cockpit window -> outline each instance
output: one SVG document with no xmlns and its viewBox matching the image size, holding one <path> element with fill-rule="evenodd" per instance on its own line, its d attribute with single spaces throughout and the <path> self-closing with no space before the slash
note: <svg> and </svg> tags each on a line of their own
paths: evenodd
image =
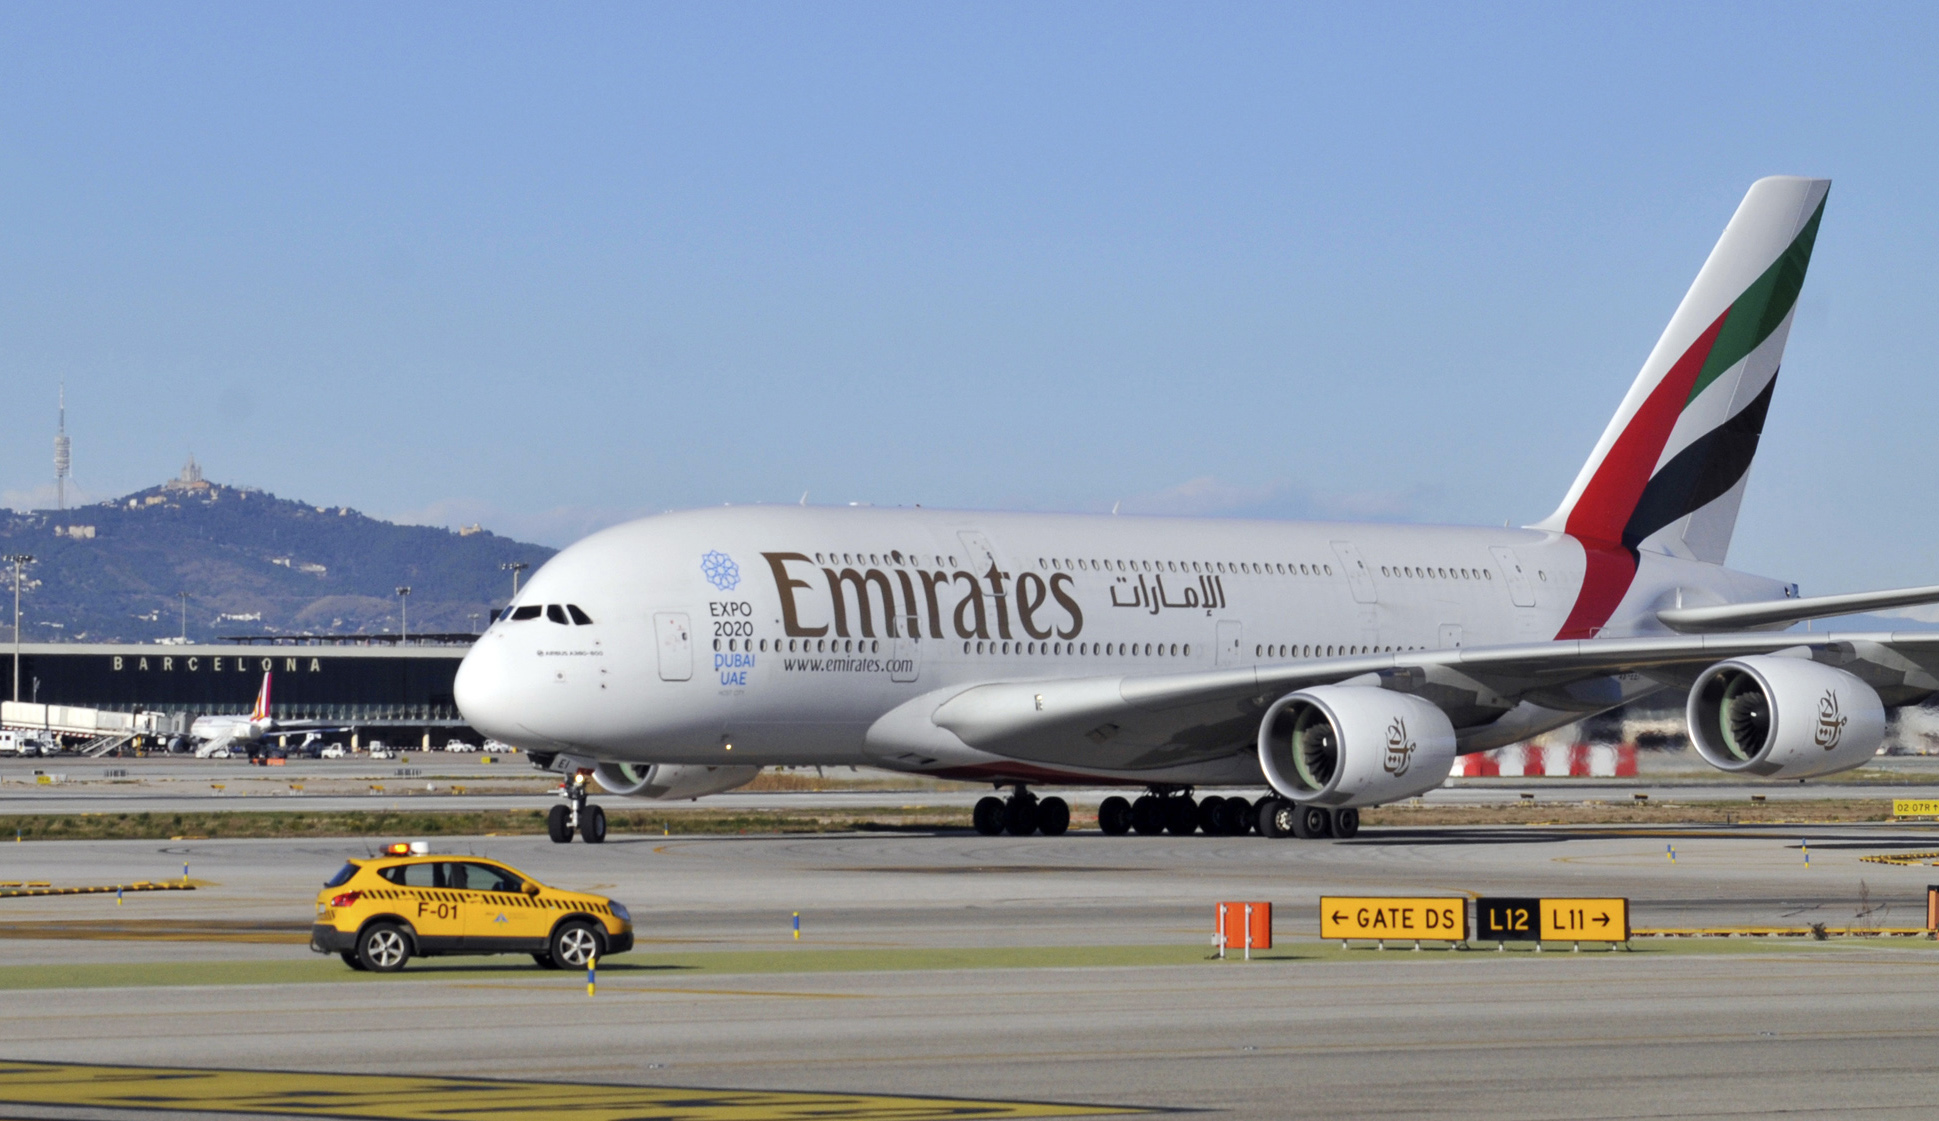
<svg viewBox="0 0 1939 1121">
<path fill-rule="evenodd" d="M 538 605 L 523 605 L 512 610 L 510 618 L 515 621 L 535 619 L 541 614 L 542 608 Z"/>
<path fill-rule="evenodd" d="M 568 622 L 564 611 L 560 605 L 550 604 L 545 607 L 546 617 L 552 622 L 563 625 Z"/>
<path fill-rule="evenodd" d="M 567 604 L 566 609 L 575 625 L 590 625 L 593 621 L 579 606 L 572 604 Z"/>
</svg>

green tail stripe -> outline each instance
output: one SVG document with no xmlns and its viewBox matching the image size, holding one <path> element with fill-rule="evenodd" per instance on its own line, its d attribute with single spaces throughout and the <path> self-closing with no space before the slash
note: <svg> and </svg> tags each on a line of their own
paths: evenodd
<svg viewBox="0 0 1939 1121">
<path fill-rule="evenodd" d="M 1684 404 L 1694 401 L 1709 385 L 1765 341 L 1791 311 L 1801 289 L 1826 200 L 1821 200 L 1819 207 L 1785 252 L 1731 305 L 1723 327 Z"/>
</svg>

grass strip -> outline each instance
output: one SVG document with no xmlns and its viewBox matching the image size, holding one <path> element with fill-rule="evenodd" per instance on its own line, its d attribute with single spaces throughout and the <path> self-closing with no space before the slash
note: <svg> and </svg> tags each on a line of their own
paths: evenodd
<svg viewBox="0 0 1939 1121">
<path fill-rule="evenodd" d="M 214 811 L 0 815 L 0 838 L 10 831 L 23 841 L 311 838 L 334 837 L 422 838 L 436 836 L 541 835 L 546 832 L 545 809 L 498 809 L 478 811 L 401 810 L 303 811 Z M 889 831 L 969 828 L 971 812 L 966 808 L 914 806 L 898 809 L 832 810 L 820 809 L 746 811 L 607 807 L 608 830 L 617 833 L 684 835 L 708 835 Z"/>
<path fill-rule="evenodd" d="M 1061 968 L 1262 968 L 1299 964 L 1375 963 L 1412 964 L 1601 959 L 1613 962 L 1640 956 L 1731 955 L 1822 952 L 1859 947 L 1856 940 L 1680 939 L 1634 943 L 1630 949 L 1587 946 L 1577 955 L 1566 944 L 1550 943 L 1540 955 L 1527 945 L 1511 946 L 1504 954 L 1478 944 L 1456 953 L 1433 943 L 1414 953 L 1406 943 L 1391 944 L 1384 952 L 1359 942 L 1343 950 L 1337 943 L 1304 940 L 1255 953 L 1250 963 L 1236 955 L 1216 961 L 1205 946 L 1154 945 L 892 949 L 796 949 L 680 952 L 636 951 L 601 963 L 600 983 L 623 991 L 630 981 L 661 985 L 704 976 Z M 351 970 L 333 957 L 316 956 L 274 961 L 0 965 L 0 991 L 87 988 L 138 988 L 323 983 L 389 984 L 439 981 L 513 983 L 580 989 L 584 972 L 542 970 L 517 957 L 450 957 L 415 961 L 400 974 L 378 975 Z M 1921 949 L 1938 958 L 1932 943 L 1909 940 L 1864 940 L 1866 948 Z"/>
</svg>

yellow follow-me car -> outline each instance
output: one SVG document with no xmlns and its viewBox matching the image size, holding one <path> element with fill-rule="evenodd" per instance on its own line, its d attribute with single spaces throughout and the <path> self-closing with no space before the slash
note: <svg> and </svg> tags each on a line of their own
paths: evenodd
<svg viewBox="0 0 1939 1121">
<path fill-rule="evenodd" d="M 503 863 L 475 856 L 433 855 L 420 843 L 388 845 L 383 856 L 346 862 L 318 894 L 311 943 L 314 952 L 339 954 L 352 968 L 381 972 L 399 971 L 411 957 L 447 954 L 527 953 L 547 968 L 584 967 L 591 959 L 631 950 L 634 938 L 629 912 L 619 902 L 591 894 L 562 891 L 541 884 Z"/>
</svg>

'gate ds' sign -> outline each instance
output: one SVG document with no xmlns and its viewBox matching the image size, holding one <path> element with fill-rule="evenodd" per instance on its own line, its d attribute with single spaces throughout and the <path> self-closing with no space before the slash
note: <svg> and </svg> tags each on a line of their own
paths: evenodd
<svg viewBox="0 0 1939 1121">
<path fill-rule="evenodd" d="M 1322 896 L 1321 901 L 1321 936 L 1328 939 L 1465 941 L 1467 937 L 1467 908 L 1465 899 L 1452 897 L 1340 897 Z"/>
</svg>

